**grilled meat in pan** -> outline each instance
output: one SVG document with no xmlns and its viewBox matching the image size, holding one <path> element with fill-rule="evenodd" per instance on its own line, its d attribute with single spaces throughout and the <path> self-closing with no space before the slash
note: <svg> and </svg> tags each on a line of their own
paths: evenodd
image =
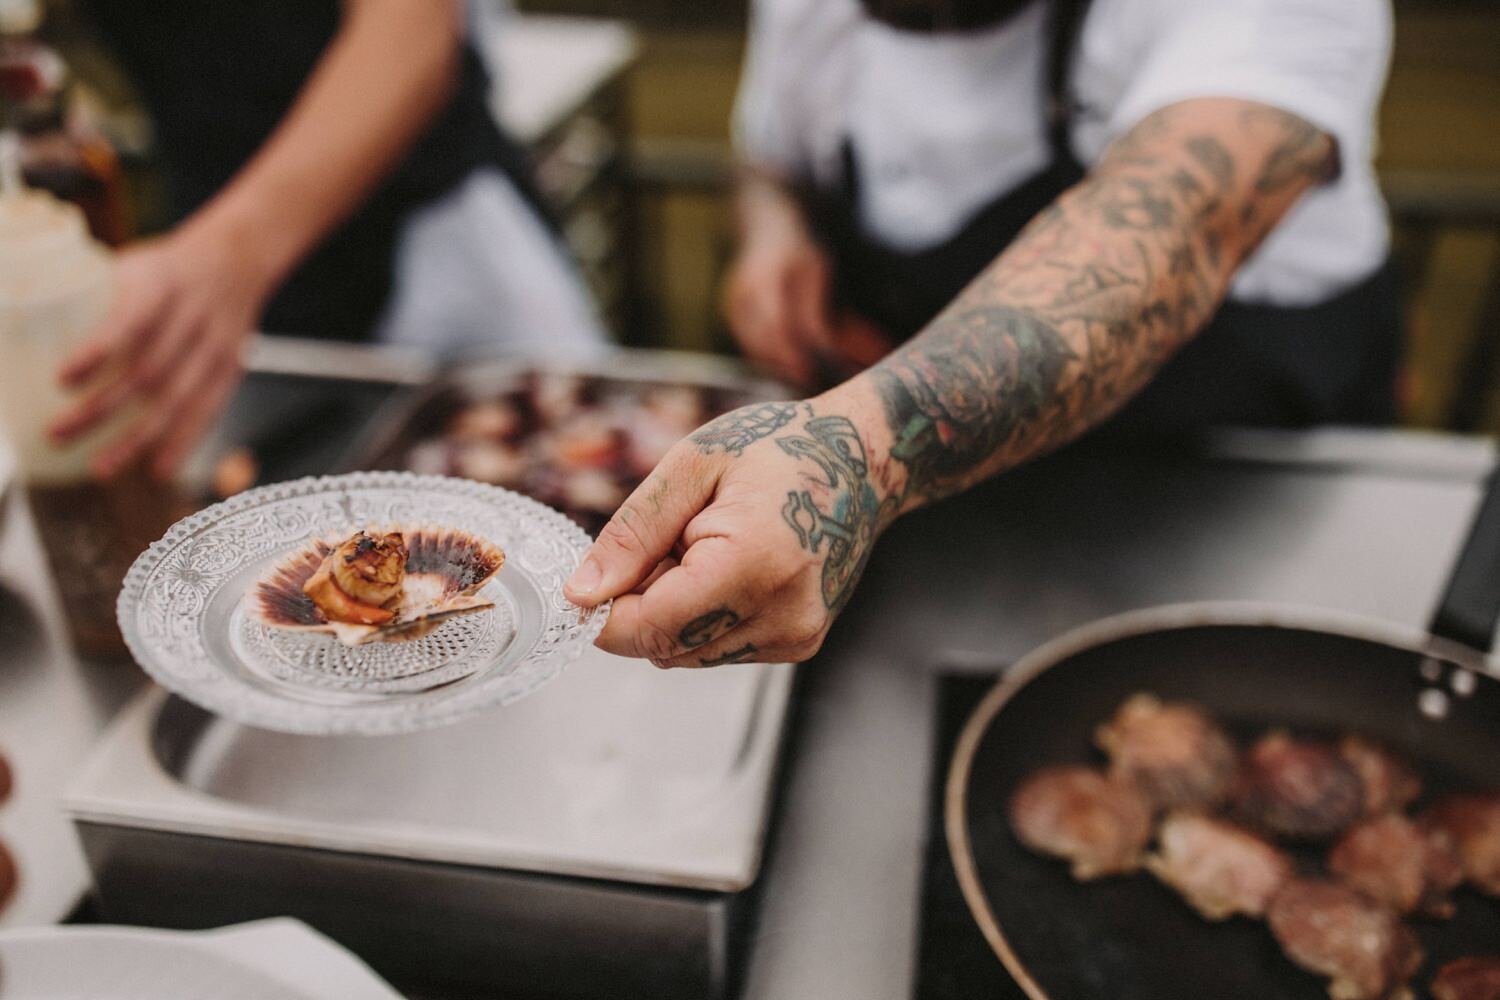
<svg viewBox="0 0 1500 1000">
<path fill-rule="evenodd" d="M 1258 741 L 1245 755 L 1231 796 L 1235 815 L 1253 827 L 1289 840 L 1310 841 L 1332 839 L 1360 818 L 1365 808 L 1365 792 L 1359 771 L 1331 745 L 1317 741 L 1295 739 L 1283 732 L 1272 732 Z"/>
<path fill-rule="evenodd" d="M 1096 730 L 1095 741 L 1110 756 L 1110 775 L 1137 783 L 1158 809 L 1213 806 L 1225 799 L 1236 772 L 1236 750 L 1230 738 L 1202 708 L 1185 702 L 1163 702 L 1151 694 L 1139 693 L 1126 700 L 1111 719 Z"/>
<path fill-rule="evenodd" d="M 1466 880 L 1485 893 L 1500 898 L 1500 792 L 1450 795 L 1442 798 L 1423 814 L 1422 822 L 1448 838 L 1460 861 Z"/>
<path fill-rule="evenodd" d="M 1430 987 L 1433 1000 L 1500 1000 L 1500 955 L 1494 956 L 1473 956 L 1461 958 L 1448 963 L 1440 968 Z"/>
<path fill-rule="evenodd" d="M 1251 832 L 1223 820 L 1192 812 L 1175 812 L 1167 816 L 1158 830 L 1157 851 L 1145 859 L 1146 868 L 1176 891 L 1204 918 L 1215 922 L 1239 914 L 1256 917 L 1263 915 L 1271 898 L 1294 873 L 1291 861 L 1283 852 Z"/>
<path fill-rule="evenodd" d="M 1454 910 L 1448 894 L 1463 881 L 1463 870 L 1449 840 L 1438 833 L 1425 829 L 1400 813 L 1387 813 L 1362 821 L 1345 834 L 1328 856 L 1329 871 L 1349 886 L 1402 914 L 1418 913 L 1446 919 Z"/>
<path fill-rule="evenodd" d="M 1267 912 L 1269 927 L 1286 956 L 1299 966 L 1330 979 L 1329 994 L 1335 1000 L 1393 1000 L 1411 996 L 1405 985 L 1424 957 L 1413 933 L 1388 909 L 1344 885 L 1329 880 L 1300 878 L 1291 880 L 1273 897 Z"/>
<path fill-rule="evenodd" d="M 1010 802 L 1010 823 L 1018 839 L 1031 850 L 1069 860 L 1073 876 L 1081 881 L 1136 870 L 1151 834 L 1152 809 L 1148 800 L 1134 785 L 1083 766 L 1046 767 L 1032 775 L 1015 791 Z"/>
</svg>

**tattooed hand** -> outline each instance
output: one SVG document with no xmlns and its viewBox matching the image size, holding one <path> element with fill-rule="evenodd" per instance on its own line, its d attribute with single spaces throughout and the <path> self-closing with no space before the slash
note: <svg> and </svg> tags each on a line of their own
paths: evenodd
<svg viewBox="0 0 1500 1000">
<path fill-rule="evenodd" d="M 599 645 L 669 666 L 707 666 L 742 660 L 803 660 L 816 651 L 859 578 L 877 535 L 898 513 L 954 492 L 1069 440 L 1117 410 L 1214 313 L 1235 271 L 1301 194 L 1337 168 L 1333 140 L 1294 115 L 1251 102 L 1215 98 L 1187 101 L 1154 113 L 1119 140 L 1086 178 L 1049 207 L 927 329 L 868 372 L 809 402 L 745 408 L 709 424 L 677 447 L 610 522 L 566 591 L 579 604 L 617 598 Z"/>
<path fill-rule="evenodd" d="M 749 660 L 801 661 L 816 653 L 834 618 L 849 599 L 878 534 L 894 513 L 894 504 L 873 475 L 870 446 L 849 416 L 828 411 L 817 401 L 749 406 L 717 419 L 678 445 L 610 521 L 567 588 L 568 597 L 585 606 L 616 598 L 599 646 L 615 653 L 649 658 L 659 666 L 712 666 Z M 668 557 L 675 549 L 682 555 L 676 565 Z"/>
</svg>

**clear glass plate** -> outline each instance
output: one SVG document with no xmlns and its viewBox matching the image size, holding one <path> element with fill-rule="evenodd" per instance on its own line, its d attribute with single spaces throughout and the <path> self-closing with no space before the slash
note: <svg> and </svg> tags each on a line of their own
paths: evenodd
<svg viewBox="0 0 1500 1000">
<path fill-rule="evenodd" d="M 413 731 L 453 722 L 480 710 L 518 700 L 558 674 L 590 645 L 607 620 L 608 604 L 584 611 L 564 598 L 562 588 L 591 542 L 586 534 L 562 514 L 510 491 L 465 480 L 396 472 L 374 472 L 305 479 L 253 489 L 182 520 L 137 560 L 128 574 L 117 606 L 122 632 L 136 660 L 162 685 L 210 711 L 255 726 L 289 732 L 381 734 Z M 507 555 L 502 569 L 480 592 L 494 607 L 448 619 L 420 639 L 346 647 L 331 635 L 275 629 L 248 613 L 256 583 L 279 561 L 314 539 L 342 537 L 362 528 L 420 524 L 462 529 L 497 544 Z"/>
</svg>

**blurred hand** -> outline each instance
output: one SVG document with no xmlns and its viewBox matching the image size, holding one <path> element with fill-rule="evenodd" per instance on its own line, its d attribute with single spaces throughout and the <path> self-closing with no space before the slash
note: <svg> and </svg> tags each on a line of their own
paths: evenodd
<svg viewBox="0 0 1500 1000">
<path fill-rule="evenodd" d="M 873 543 L 894 508 L 871 479 L 871 464 L 855 424 L 843 414 L 820 414 L 813 403 L 754 404 L 717 419 L 677 445 L 606 526 L 565 590 L 570 599 L 587 607 L 614 598 L 611 615 L 597 645 L 620 655 L 648 658 L 660 667 L 711 666 L 741 661 L 797 662 L 814 655 L 853 589 Z"/>
<path fill-rule="evenodd" d="M 255 257 L 244 246 L 214 230 L 193 228 L 191 223 L 168 236 L 138 244 L 122 253 L 116 263 L 114 293 L 108 313 L 96 331 L 63 365 L 57 376 L 63 385 L 82 392 L 74 405 L 55 419 L 50 430 L 58 443 L 68 443 L 128 406 L 138 407 L 133 419 L 94 457 L 93 472 L 108 478 L 139 458 L 149 457 L 153 475 L 169 479 L 224 407 L 241 378 L 241 352 L 269 294 L 271 281 L 248 262 Z"/>
<path fill-rule="evenodd" d="M 809 387 L 823 370 L 819 356 L 831 349 L 830 324 L 831 269 L 826 254 L 812 237 L 798 208 L 786 196 L 760 197 L 751 222 L 747 224 L 742 246 L 727 275 L 723 307 L 728 326 L 745 355 L 794 385 Z"/>
</svg>

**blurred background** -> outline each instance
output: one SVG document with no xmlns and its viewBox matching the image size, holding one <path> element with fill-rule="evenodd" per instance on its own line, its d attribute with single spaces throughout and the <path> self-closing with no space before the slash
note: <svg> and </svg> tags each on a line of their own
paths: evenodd
<svg viewBox="0 0 1500 1000">
<path fill-rule="evenodd" d="M 518 12 L 538 19 L 526 31 L 505 33 L 497 104 L 523 107 L 530 120 L 510 124 L 532 151 L 547 196 L 564 218 L 568 238 L 618 340 L 631 346 L 731 350 L 718 305 L 721 276 L 731 250 L 729 121 L 744 47 L 746 7 L 743 2 L 703 4 L 666 0 L 522 0 Z M 1403 389 L 1403 421 L 1413 427 L 1496 432 L 1500 422 L 1500 253 L 1500 10 L 1490 0 L 1398 0 L 1394 64 L 1381 113 L 1380 173 L 1393 211 L 1412 341 Z M 107 138 L 119 152 L 134 233 L 162 228 L 149 122 L 70 0 L 49 0 L 43 32 L 71 64 Z M 546 90 L 545 115 L 535 112 L 539 90 Z"/>
</svg>

